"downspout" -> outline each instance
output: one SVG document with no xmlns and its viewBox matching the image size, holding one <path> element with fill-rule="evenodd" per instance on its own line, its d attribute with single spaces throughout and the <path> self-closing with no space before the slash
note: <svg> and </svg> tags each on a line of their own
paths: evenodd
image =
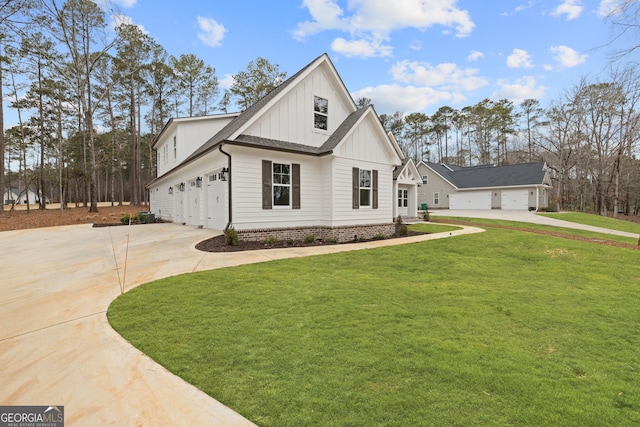
<svg viewBox="0 0 640 427">
<path fill-rule="evenodd" d="M 219 145 L 219 151 L 223 154 L 228 158 L 228 190 L 229 195 L 228 200 L 228 221 L 225 227 L 224 231 L 226 232 L 232 225 L 232 180 L 231 159 L 231 155 L 223 150 L 222 148 L 224 144 Z"/>
</svg>

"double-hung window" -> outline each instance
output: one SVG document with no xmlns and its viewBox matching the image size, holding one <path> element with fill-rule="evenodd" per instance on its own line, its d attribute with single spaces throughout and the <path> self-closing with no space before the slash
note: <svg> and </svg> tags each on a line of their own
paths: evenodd
<svg viewBox="0 0 640 427">
<path fill-rule="evenodd" d="M 438 205 L 439 203 L 439 194 L 438 192 L 434 192 L 433 195 L 433 201 L 434 205 Z"/>
<path fill-rule="evenodd" d="M 301 209 L 300 163 L 278 163 L 267 160 L 262 160 L 262 209 L 272 209 L 277 206 L 282 207 L 289 207 L 292 209 Z"/>
<path fill-rule="evenodd" d="M 428 184 L 428 176 L 426 175 L 422 175 L 422 184 L 424 185 Z"/>
<path fill-rule="evenodd" d="M 360 201 L 359 206 L 371 206 L 371 192 L 372 188 L 371 175 L 371 170 L 360 170 Z"/>
<path fill-rule="evenodd" d="M 328 130 L 328 100 L 314 95 L 314 128 L 316 129 L 325 131 Z"/>
<path fill-rule="evenodd" d="M 291 164 L 273 163 L 273 206 L 290 206 L 291 184 Z"/>
</svg>

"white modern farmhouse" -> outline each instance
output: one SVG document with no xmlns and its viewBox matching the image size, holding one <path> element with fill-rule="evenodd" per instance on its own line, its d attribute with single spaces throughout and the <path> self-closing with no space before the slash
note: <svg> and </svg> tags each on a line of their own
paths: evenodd
<svg viewBox="0 0 640 427">
<path fill-rule="evenodd" d="M 407 167 L 397 142 L 386 133 L 373 107 L 369 106 L 358 109 L 328 56 L 323 54 L 242 113 L 171 119 L 152 145 L 157 154 L 157 178 L 148 184 L 151 212 L 161 219 L 188 225 L 221 230 L 234 226 L 241 239 L 260 240 L 270 236 L 296 239 L 311 235 L 320 238 L 342 241 L 393 234 L 395 215 L 417 216 L 417 189 L 420 179 L 414 164 Z"/>
</svg>

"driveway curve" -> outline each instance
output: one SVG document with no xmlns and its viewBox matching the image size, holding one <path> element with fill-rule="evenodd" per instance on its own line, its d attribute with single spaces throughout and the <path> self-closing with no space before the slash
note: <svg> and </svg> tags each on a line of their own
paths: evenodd
<svg viewBox="0 0 640 427">
<path fill-rule="evenodd" d="M 96 426 L 101 425 L 138 426 L 180 425 L 203 426 L 254 426 L 251 422 L 168 371 L 129 344 L 109 326 L 106 316 L 107 307 L 121 292 L 157 279 L 178 274 L 272 260 L 407 243 L 480 232 L 480 228 L 468 227 L 454 232 L 354 244 L 227 253 L 203 253 L 195 249 L 195 243 L 217 234 L 211 231 L 171 224 L 149 224 L 151 225 L 92 228 L 90 224 L 4 232 L 0 233 L 0 264 L 2 272 L 0 284 L 0 364 L 2 371 L 0 386 L 0 405 L 64 405 L 66 426 Z"/>
</svg>

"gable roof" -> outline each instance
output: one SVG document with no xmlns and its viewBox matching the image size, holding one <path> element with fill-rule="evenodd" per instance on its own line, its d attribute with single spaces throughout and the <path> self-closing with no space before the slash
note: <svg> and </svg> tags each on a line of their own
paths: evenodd
<svg viewBox="0 0 640 427">
<path fill-rule="evenodd" d="M 150 182 L 147 186 L 152 184 L 167 175 L 183 167 L 224 144 L 237 145 L 279 151 L 285 151 L 318 156 L 331 154 L 334 150 L 367 115 L 373 114 L 384 135 L 384 129 L 377 114 L 372 105 L 358 109 L 328 55 L 324 53 L 282 83 L 237 116 L 178 165 Z M 349 102 L 354 109 L 320 147 L 254 136 L 240 133 L 245 129 L 267 108 L 287 92 L 286 90 L 321 64 L 326 64 L 339 83 L 343 95 Z M 394 152 L 400 160 L 403 156 L 396 140 L 389 139 Z M 172 123 L 171 119 L 165 129 Z"/>
<path fill-rule="evenodd" d="M 401 175 L 405 172 L 409 176 L 420 186 L 421 184 L 420 178 L 420 174 L 415 164 L 411 158 L 404 158 L 402 161 L 402 165 L 395 168 L 393 174 L 393 179 L 398 180 Z"/>
<path fill-rule="evenodd" d="M 288 87 L 301 76 L 317 66 L 322 62 L 327 62 L 339 80 L 344 89 L 344 84 L 337 73 L 327 54 L 324 53 L 279 85 L 274 89 L 240 114 L 198 149 L 183 161 L 183 164 L 188 163 L 217 147 L 221 143 L 229 139 L 244 126 L 248 123 L 273 100 L 277 98 Z M 262 138 L 252 138 L 253 142 L 260 146 L 259 141 L 266 139 Z M 289 143 L 282 141 L 283 145 L 302 146 L 301 144 Z M 355 104 L 348 93 L 347 94 L 355 109 Z M 275 148 L 268 146 L 274 144 L 266 144 L 264 148 Z M 345 122 L 350 119 L 350 115 Z"/>
<path fill-rule="evenodd" d="M 546 162 L 540 162 L 502 166 L 484 165 L 473 167 L 463 167 L 427 162 L 421 162 L 459 189 L 467 189 L 497 187 L 524 186 L 531 185 L 545 185 L 545 179 L 547 175 Z"/>
</svg>

